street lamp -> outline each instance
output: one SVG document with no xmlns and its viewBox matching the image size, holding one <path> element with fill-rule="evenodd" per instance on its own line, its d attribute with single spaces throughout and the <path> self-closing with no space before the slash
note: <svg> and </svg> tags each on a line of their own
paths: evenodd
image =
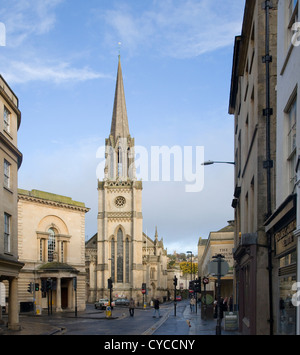
<svg viewBox="0 0 300 355">
<path fill-rule="evenodd" d="M 188 251 L 186 252 L 187 254 L 190 253 L 191 257 L 191 282 L 193 278 L 192 279 L 193 275 L 192 262 L 192 251 Z"/>
<path fill-rule="evenodd" d="M 200 165 L 208 166 L 206 165 L 221 164 L 228 164 L 235 165 L 235 162 L 219 161 L 214 161 L 208 160 L 210 161 L 206 161 Z"/>
</svg>

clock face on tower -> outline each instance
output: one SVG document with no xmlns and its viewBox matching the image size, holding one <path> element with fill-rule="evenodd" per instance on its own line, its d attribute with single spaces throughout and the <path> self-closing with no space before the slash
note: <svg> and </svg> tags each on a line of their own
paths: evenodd
<svg viewBox="0 0 300 355">
<path fill-rule="evenodd" d="M 116 197 L 115 201 L 115 205 L 118 207 L 123 207 L 125 205 L 126 201 L 126 200 L 123 196 L 120 196 Z"/>
</svg>

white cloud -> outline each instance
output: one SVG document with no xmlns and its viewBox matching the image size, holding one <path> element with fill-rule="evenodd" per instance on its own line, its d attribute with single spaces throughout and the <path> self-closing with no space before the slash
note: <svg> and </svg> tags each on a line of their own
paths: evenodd
<svg viewBox="0 0 300 355">
<path fill-rule="evenodd" d="M 17 47 L 19 46 L 32 35 L 42 35 L 49 32 L 54 26 L 56 19 L 55 11 L 58 5 L 62 3 L 65 0 L 11 0 L 4 5 L 0 11 L 0 16 L 5 22 L 7 33 L 9 39 L 7 45 L 10 47 Z"/>
<path fill-rule="evenodd" d="M 241 29 L 241 17 L 236 4 L 226 0 L 227 11 L 224 13 L 224 4 L 209 0 L 179 0 L 175 1 L 169 0 L 164 1 L 154 1 L 154 8 L 150 10 L 145 10 L 138 16 L 134 13 L 134 9 L 127 6 L 119 7 L 113 10 L 109 10 L 105 13 L 104 18 L 107 23 L 113 30 L 117 38 L 121 39 L 124 46 L 132 52 L 147 48 L 151 49 L 155 53 L 155 48 L 158 53 L 171 57 L 186 58 L 197 56 L 207 52 L 221 48 L 233 43 L 233 38 Z M 113 36 L 109 33 L 109 40 Z"/>
<path fill-rule="evenodd" d="M 4 19 L 7 32 L 7 47 L 0 60 L 2 73 L 8 82 L 12 84 L 27 83 L 33 81 L 45 81 L 59 84 L 69 82 L 80 82 L 108 77 L 107 75 L 97 72 L 86 66 L 81 68 L 70 61 L 57 59 L 54 53 L 50 53 L 46 59 L 45 54 L 41 54 L 39 48 L 36 44 L 35 40 L 37 36 L 45 35 L 54 29 L 56 21 L 56 12 L 58 6 L 66 0 L 12 0 L 0 9 L 0 18 Z"/>
<path fill-rule="evenodd" d="M 32 81 L 44 81 L 53 82 L 57 84 L 68 82 L 81 82 L 83 81 L 110 77 L 104 74 L 96 72 L 87 67 L 81 68 L 76 68 L 72 67 L 70 63 L 50 63 L 52 64 L 44 63 L 30 63 L 19 61 L 13 61 L 9 63 L 8 62 L 3 71 L 3 74 L 7 81 L 12 84 L 17 83 L 26 83 Z"/>
</svg>

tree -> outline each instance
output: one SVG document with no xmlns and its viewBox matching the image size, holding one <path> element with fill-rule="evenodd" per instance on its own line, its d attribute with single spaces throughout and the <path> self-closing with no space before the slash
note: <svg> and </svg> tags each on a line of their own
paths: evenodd
<svg viewBox="0 0 300 355">
<path fill-rule="evenodd" d="M 191 266 L 191 262 L 181 262 L 180 265 L 180 269 L 183 273 L 184 275 L 187 274 L 191 274 L 191 272 L 196 275 L 198 274 L 198 263 L 192 263 L 192 265 Z"/>
</svg>

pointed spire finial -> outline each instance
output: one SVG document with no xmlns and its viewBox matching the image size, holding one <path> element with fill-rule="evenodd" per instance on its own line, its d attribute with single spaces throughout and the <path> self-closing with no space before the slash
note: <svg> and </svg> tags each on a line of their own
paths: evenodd
<svg viewBox="0 0 300 355">
<path fill-rule="evenodd" d="M 115 99 L 114 103 L 111 130 L 111 134 L 115 139 L 115 140 L 119 137 L 126 138 L 130 135 L 129 130 L 128 122 L 126 105 L 124 89 L 121 64 L 120 58 L 119 54 L 117 79 L 115 93 Z"/>
</svg>

